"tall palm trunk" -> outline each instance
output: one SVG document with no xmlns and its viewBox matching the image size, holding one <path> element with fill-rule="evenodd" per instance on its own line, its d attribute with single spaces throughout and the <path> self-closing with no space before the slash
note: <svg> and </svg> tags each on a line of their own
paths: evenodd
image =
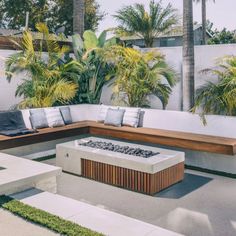
<svg viewBox="0 0 236 236">
<path fill-rule="evenodd" d="M 194 105 L 194 95 L 195 91 L 194 80 L 194 42 L 193 21 L 193 5 L 192 0 L 183 0 L 183 65 L 182 74 L 183 72 L 182 79 L 182 109 L 185 111 L 189 111 Z"/>
<path fill-rule="evenodd" d="M 85 6 L 85 0 L 73 0 L 73 33 L 75 34 L 77 33 L 81 35 L 82 37 L 84 30 L 84 24 Z"/>
<path fill-rule="evenodd" d="M 202 0 L 202 44 L 205 45 L 206 45 L 207 38 L 206 25 L 207 24 L 206 21 L 207 21 L 206 16 L 206 0 Z"/>
</svg>

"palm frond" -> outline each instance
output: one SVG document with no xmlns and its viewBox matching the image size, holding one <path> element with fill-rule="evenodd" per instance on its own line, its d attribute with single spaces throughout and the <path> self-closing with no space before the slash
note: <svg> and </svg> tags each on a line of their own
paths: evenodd
<svg viewBox="0 0 236 236">
<path fill-rule="evenodd" d="M 20 107 L 25 108 L 52 106 L 57 102 L 61 104 L 69 101 L 74 98 L 78 88 L 78 75 L 82 67 L 79 63 L 74 60 L 69 58 L 65 60 L 65 56 L 68 52 L 68 47 L 64 46 L 60 47 L 58 43 L 53 36 L 50 35 L 47 26 L 42 23 L 38 23 L 36 26 L 42 36 L 42 42 L 46 43 L 46 46 L 48 50 L 46 59 L 42 57 L 42 51 L 35 52 L 32 34 L 28 31 L 25 31 L 23 35 L 22 46 L 22 51 L 12 55 L 5 61 L 7 79 L 10 81 L 15 73 L 23 72 L 27 74 L 28 79 L 23 79 L 21 84 L 17 88 L 15 96 L 23 97 L 23 101 L 19 105 Z M 40 47 L 41 51 L 42 47 Z"/>
<path fill-rule="evenodd" d="M 168 102 L 169 96 L 175 83 L 175 72 L 167 65 L 163 56 L 158 52 L 150 51 L 152 52 L 143 53 L 139 51 L 132 48 L 125 48 L 121 46 L 113 46 L 103 54 L 107 61 L 112 61 L 116 67 L 116 79 L 113 84 L 115 89 L 113 92 L 113 97 L 116 98 L 120 97 L 122 94 L 121 100 L 131 106 L 146 106 L 148 103 L 147 96 L 152 94 L 158 97 L 161 101 L 163 105 L 163 108 L 165 108 Z M 164 78 L 167 82 L 162 82 Z M 125 94 L 127 96 L 122 96 Z"/>
<path fill-rule="evenodd" d="M 224 57 L 219 64 L 219 69 L 215 69 L 209 70 L 210 74 L 217 75 L 218 81 L 214 83 L 212 82 L 208 82 L 204 85 L 199 88 L 196 93 L 196 100 L 195 105 L 192 111 L 195 112 L 199 109 L 203 118 L 205 114 L 209 114 L 232 115 L 236 115 L 236 98 L 235 100 L 236 94 L 236 56 Z"/>
<path fill-rule="evenodd" d="M 159 34 L 167 32 L 172 30 L 173 26 L 177 25 L 179 21 L 179 17 L 177 13 L 177 10 L 173 8 L 171 4 L 168 4 L 167 7 L 163 7 L 161 1 L 156 2 L 152 0 L 149 5 L 149 12 L 146 11 L 143 4 L 137 4 L 126 6 L 119 10 L 117 12 L 114 16 L 116 20 L 117 20 L 119 24 L 117 28 L 118 32 L 129 35 L 135 35 L 139 36 L 143 38 L 147 47 L 151 47 L 153 43 L 155 37 Z"/>
</svg>

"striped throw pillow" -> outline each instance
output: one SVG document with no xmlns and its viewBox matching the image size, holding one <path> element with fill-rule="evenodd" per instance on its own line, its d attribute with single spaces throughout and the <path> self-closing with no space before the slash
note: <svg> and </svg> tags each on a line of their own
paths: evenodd
<svg viewBox="0 0 236 236">
<path fill-rule="evenodd" d="M 65 125 L 59 109 L 60 108 L 44 108 L 49 128 L 50 127 L 56 127 L 63 126 Z"/>
<path fill-rule="evenodd" d="M 125 126 L 128 126 L 137 128 L 139 124 L 139 121 L 141 109 L 139 108 L 125 108 L 125 111 L 123 119 L 123 123 L 121 123 Z"/>
</svg>

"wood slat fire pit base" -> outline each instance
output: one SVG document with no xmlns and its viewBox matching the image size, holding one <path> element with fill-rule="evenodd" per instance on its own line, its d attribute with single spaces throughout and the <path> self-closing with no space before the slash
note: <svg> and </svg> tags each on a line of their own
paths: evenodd
<svg viewBox="0 0 236 236">
<path fill-rule="evenodd" d="M 153 195 L 158 192 L 184 179 L 184 161 L 178 164 L 163 170 L 154 174 L 151 174 L 129 169 L 124 168 L 102 163 L 84 159 L 81 159 L 81 166 L 82 176 L 90 179 L 120 187 L 134 191 L 139 192 L 150 195 Z"/>
</svg>

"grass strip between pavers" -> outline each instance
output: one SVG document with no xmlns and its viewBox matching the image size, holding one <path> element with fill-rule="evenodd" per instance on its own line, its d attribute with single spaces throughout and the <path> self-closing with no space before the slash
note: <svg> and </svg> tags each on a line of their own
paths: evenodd
<svg viewBox="0 0 236 236">
<path fill-rule="evenodd" d="M 52 159 L 56 158 L 56 155 L 54 154 L 52 155 L 46 156 L 33 159 L 32 160 L 34 161 L 41 162 Z"/>
<path fill-rule="evenodd" d="M 10 197 L 6 196 L 0 196 L 0 207 L 7 210 L 16 215 L 28 221 L 39 225 L 47 228 L 53 231 L 62 235 L 73 236 L 102 236 L 102 234 L 93 231 L 89 229 L 83 227 L 77 224 L 67 220 L 65 220 L 59 217 L 34 207 L 32 207 Z"/>
</svg>

